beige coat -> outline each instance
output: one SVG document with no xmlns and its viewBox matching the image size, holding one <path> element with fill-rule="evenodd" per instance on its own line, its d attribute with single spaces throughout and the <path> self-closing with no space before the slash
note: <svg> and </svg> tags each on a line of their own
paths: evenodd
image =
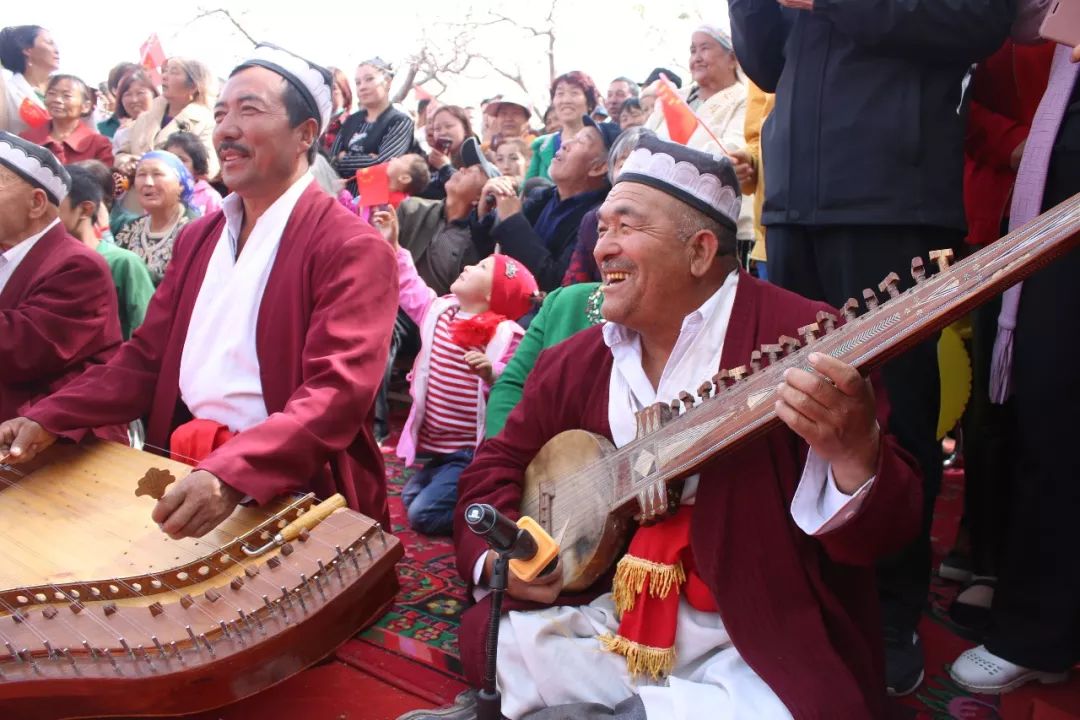
<svg viewBox="0 0 1080 720">
<path fill-rule="evenodd" d="M 161 122 L 166 113 L 168 102 L 164 97 L 158 97 L 153 102 L 150 108 L 136 119 L 128 133 L 121 140 L 116 149 L 116 162 L 119 167 L 126 161 L 132 158 L 137 159 L 150 150 L 163 149 L 168 138 L 174 133 L 184 131 L 194 134 L 201 140 L 207 151 L 208 158 L 209 178 L 215 178 L 219 171 L 219 161 L 213 146 L 212 133 L 215 125 L 211 109 L 196 103 L 190 103 L 165 126 L 161 128 Z"/>
</svg>

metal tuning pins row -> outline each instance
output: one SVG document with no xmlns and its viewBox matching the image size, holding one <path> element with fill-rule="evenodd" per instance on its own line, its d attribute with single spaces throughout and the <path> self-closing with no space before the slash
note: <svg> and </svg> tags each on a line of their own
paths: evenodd
<svg viewBox="0 0 1080 720">
<path fill-rule="evenodd" d="M 871 288 L 863 289 L 863 301 L 868 312 L 875 310 L 882 304 L 878 292 L 887 296 L 885 302 L 898 298 L 903 294 L 899 288 L 900 279 L 896 272 L 892 272 L 878 286 L 877 292 Z M 954 256 L 953 251 L 948 249 L 930 251 L 929 257 L 937 266 L 939 272 L 943 272 L 949 268 Z M 914 257 L 911 262 L 911 275 L 917 286 L 927 279 L 927 268 L 921 257 Z M 860 315 L 860 305 L 857 299 L 851 297 L 844 305 L 842 309 L 847 320 L 852 321 Z"/>
</svg>

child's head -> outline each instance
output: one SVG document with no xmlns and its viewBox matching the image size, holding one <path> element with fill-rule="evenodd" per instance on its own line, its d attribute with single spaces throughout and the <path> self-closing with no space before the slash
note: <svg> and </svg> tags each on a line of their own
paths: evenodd
<svg viewBox="0 0 1080 720">
<path fill-rule="evenodd" d="M 466 266 L 451 287 L 451 292 L 456 296 L 463 307 L 476 309 L 479 313 L 487 310 L 511 319 L 517 319 L 526 314 L 532 307 L 533 298 L 538 294 L 538 286 L 531 272 L 520 262 L 508 256 L 496 253 L 486 258 L 476 265 Z"/>
<path fill-rule="evenodd" d="M 424 190 L 431 181 L 431 177 L 427 162 L 420 154 L 408 154 L 393 158 L 388 162 L 387 172 L 390 190 L 411 195 L 417 195 Z"/>
<path fill-rule="evenodd" d="M 206 179 L 209 169 L 207 151 L 201 140 L 194 134 L 187 132 L 176 132 L 169 136 L 163 149 L 176 155 L 181 161 L 195 180 Z"/>
<path fill-rule="evenodd" d="M 523 138 L 508 138 L 501 141 L 495 149 L 495 164 L 504 176 L 524 178 L 530 158 L 530 150 L 529 145 Z"/>
</svg>

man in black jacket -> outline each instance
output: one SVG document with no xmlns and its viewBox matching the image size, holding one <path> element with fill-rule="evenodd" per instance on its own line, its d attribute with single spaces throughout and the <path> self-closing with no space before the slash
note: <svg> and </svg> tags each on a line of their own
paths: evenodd
<svg viewBox="0 0 1080 720">
<path fill-rule="evenodd" d="M 974 0 L 959 4 L 928 0 L 728 0 L 736 54 L 747 75 L 763 90 L 776 93 L 776 104 L 762 131 L 766 184 L 762 221 L 765 227 L 770 280 L 802 295 L 838 306 L 878 284 L 890 271 L 904 273 L 914 255 L 926 258 L 930 250 L 958 246 L 965 232 L 962 186 L 964 118 L 960 112 L 962 80 L 969 65 L 993 53 L 1004 41 L 1015 13 L 1015 0 Z M 921 464 L 925 480 L 924 533 L 912 547 L 879 568 L 890 693 L 913 692 L 923 677 L 923 659 L 915 628 L 927 595 L 929 576 L 929 524 L 941 477 L 940 448 L 935 438 L 940 394 L 935 338 L 885 366 L 883 373 L 891 402 L 890 429 Z"/>
<path fill-rule="evenodd" d="M 541 290 L 550 291 L 560 286 L 570 262 L 582 217 L 603 202 L 610 188 L 607 177 L 607 155 L 619 132 L 618 126 L 610 123 L 596 123 L 591 117 L 583 116 L 584 126 L 572 140 L 565 141 L 553 159 L 549 173 L 554 185 L 534 192 L 522 202 L 508 178 L 493 178 L 484 188 L 480 207 L 481 217 L 494 206 L 495 212 L 473 227 L 473 239 L 482 258 L 490 254 L 498 242 L 502 252 L 519 260 L 533 273 Z"/>
</svg>

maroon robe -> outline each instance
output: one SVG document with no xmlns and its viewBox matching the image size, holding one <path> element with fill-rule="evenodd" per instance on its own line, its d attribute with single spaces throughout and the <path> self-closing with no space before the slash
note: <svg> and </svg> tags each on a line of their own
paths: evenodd
<svg viewBox="0 0 1080 720">
<path fill-rule="evenodd" d="M 311 490 L 322 498 L 340 491 L 350 506 L 388 526 L 383 458 L 372 434 L 373 402 L 384 373 L 398 298 L 396 264 L 392 250 L 379 233 L 342 207 L 313 181 L 303 192 L 286 225 L 260 305 L 256 331 L 256 346 L 268 419 L 236 436 L 197 465 L 261 503 L 284 493 Z M 52 431 L 78 440 L 85 427 L 106 422 L 122 422 L 148 414 L 147 442 L 166 449 L 173 429 L 192 418 L 179 393 L 179 370 L 189 322 L 211 256 L 226 223 L 222 210 L 187 224 L 176 239 L 172 259 L 147 311 L 145 321 L 106 366 L 94 368 L 57 394 L 33 406 L 26 414 Z"/>
<path fill-rule="evenodd" d="M 783 701 L 796 720 L 815 718 L 883 718 L 885 697 L 883 645 L 874 577 L 874 561 L 903 547 L 918 532 L 921 513 L 921 483 L 915 463 L 885 434 L 876 477 L 857 514 L 826 534 L 808 537 L 794 522 L 789 511 L 809 448 L 784 425 L 739 450 L 719 457 L 702 467 L 691 528 L 692 549 L 698 572 L 711 590 L 732 641 L 744 659 Z M 521 401 L 509 416 L 502 433 L 480 447 L 471 466 L 461 475 L 454 531 L 458 567 L 466 582 L 487 546 L 464 526 L 463 511 L 472 502 L 489 502 L 513 518 L 518 517 L 524 468 L 548 439 L 567 429 L 582 429 L 611 438 L 608 417 L 608 388 L 614 358 L 603 340 L 601 327 L 592 327 L 543 352 L 526 383 Z M 752 350 L 814 321 L 816 312 L 827 307 L 741 274 L 722 355 L 722 367 L 747 365 Z M 485 624 L 490 603 L 486 599 L 466 612 L 458 638 L 469 681 L 479 686 L 483 670 Z M 594 584 L 588 593 L 560 596 L 558 603 L 579 605 L 610 589 L 610 575 Z M 879 393 L 878 418 L 883 429 L 888 405 Z M 507 597 L 509 609 L 535 608 Z"/>
<path fill-rule="evenodd" d="M 119 324 L 116 292 L 108 266 L 100 255 L 67 233 L 62 223 L 58 223 L 39 239 L 23 259 L 0 294 L 0 422 L 19 416 L 23 407 L 58 390 L 91 366 L 102 364 L 112 357 L 122 342 Z M 127 436 L 122 427 L 100 427 L 97 435 L 122 441 Z M 93 423 L 94 428 L 109 423 Z"/>
</svg>

